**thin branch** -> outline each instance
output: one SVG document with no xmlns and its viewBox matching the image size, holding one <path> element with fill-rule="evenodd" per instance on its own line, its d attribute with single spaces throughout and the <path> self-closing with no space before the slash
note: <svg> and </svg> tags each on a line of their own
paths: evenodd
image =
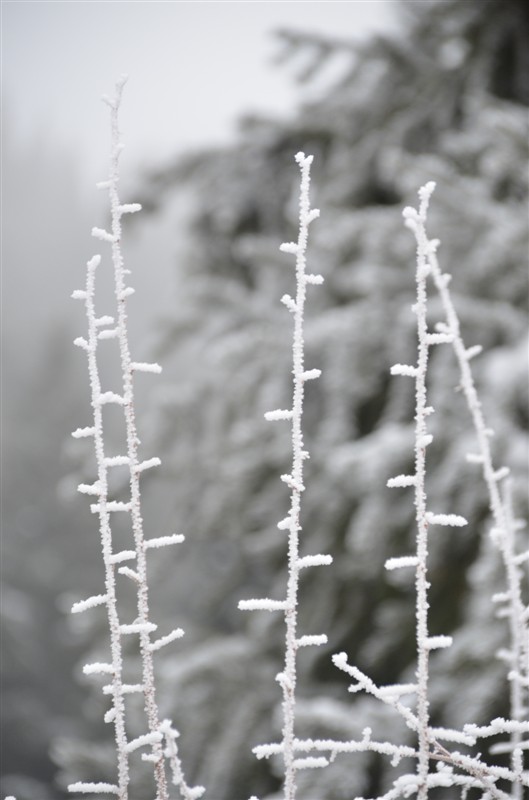
<svg viewBox="0 0 529 800">
<path fill-rule="evenodd" d="M 142 753 L 142 760 L 152 763 L 156 788 L 156 800 L 169 800 L 163 742 L 166 737 L 174 784 L 178 786 L 183 800 L 195 800 L 203 794 L 201 786 L 191 790 L 185 782 L 173 740 L 174 731 L 166 721 L 162 730 L 156 697 L 154 666 L 154 652 L 183 636 L 180 627 L 152 642 L 151 635 L 158 627 L 150 620 L 146 557 L 148 550 L 179 543 L 184 538 L 177 534 L 145 540 L 141 510 L 140 477 L 143 472 L 160 464 L 158 457 L 140 460 L 138 453 L 139 442 L 135 419 L 133 376 L 135 372 L 160 373 L 161 367 L 157 364 L 133 361 L 130 354 L 127 325 L 127 300 L 135 291 L 124 282 L 129 271 L 124 268 L 121 246 L 121 219 L 123 215 L 138 212 L 142 207 L 136 203 L 121 204 L 118 193 L 119 173 L 119 158 L 123 148 L 120 138 L 118 118 L 126 75 L 116 83 L 114 99 L 103 98 L 110 108 L 112 133 L 109 178 L 97 185 L 110 193 L 111 231 L 93 228 L 92 236 L 111 245 L 116 303 L 116 317 L 106 316 L 96 318 L 94 306 L 94 274 L 101 257 L 96 256 L 89 262 L 86 290 L 75 290 L 73 297 L 85 301 L 89 325 L 88 340 L 80 337 L 74 342 L 87 352 L 94 413 L 94 426 L 77 429 L 73 435 L 77 438 L 93 436 L 99 477 L 93 484 L 80 484 L 79 491 L 97 497 L 98 501 L 91 505 L 92 512 L 99 514 L 105 572 L 105 594 L 93 596 L 74 605 L 72 612 L 78 613 L 103 604 L 107 607 L 111 640 L 111 662 L 85 665 L 85 674 L 111 674 L 112 682 L 103 687 L 103 693 L 112 696 L 112 706 L 105 716 L 105 721 L 115 723 L 118 764 L 118 784 L 72 784 L 69 791 L 86 792 L 90 786 L 96 791 L 117 793 L 119 800 L 127 800 L 129 780 L 129 754 L 147 746 L 151 751 Z M 102 392 L 97 369 L 96 352 L 99 340 L 118 339 L 122 377 L 122 393 Z M 106 404 L 115 404 L 121 407 L 125 418 L 126 438 L 126 455 L 106 457 L 104 451 L 102 411 Z M 117 572 L 132 580 L 137 592 L 137 619 L 123 625 L 117 617 L 115 570 L 117 566 Z M 124 695 L 143 693 L 148 732 L 129 740 L 126 735 Z M 138 637 L 142 668 L 141 684 L 123 684 L 122 677 L 122 636 Z M 123 512 L 130 514 L 135 550 L 123 550 L 113 553 L 110 513 Z M 129 470 L 130 499 L 126 501 L 108 500 L 107 471 L 118 466 L 127 466 Z M 120 565 L 125 561 L 135 561 L 134 569 Z"/>
<path fill-rule="evenodd" d="M 441 272 L 436 253 L 438 242 L 434 241 L 428 249 L 428 264 L 446 316 L 446 325 L 439 326 L 450 337 L 460 371 L 460 384 L 470 412 L 478 444 L 478 453 L 467 454 L 468 460 L 481 466 L 489 497 L 489 504 L 494 522 L 492 537 L 501 554 L 507 581 L 507 593 L 496 599 L 507 604 L 510 639 L 510 649 L 507 654 L 503 653 L 510 666 L 509 674 L 511 715 L 514 720 L 522 721 L 526 718 L 529 707 L 529 626 L 526 609 L 522 597 L 522 571 L 518 562 L 515 544 L 515 532 L 516 524 L 513 518 L 510 485 L 505 479 L 509 473 L 508 468 L 494 469 L 490 441 L 491 431 L 486 422 L 473 377 L 470 361 L 483 350 L 479 345 L 468 349 L 463 342 L 458 315 L 453 304 L 449 288 L 449 276 Z M 521 752 L 518 748 L 523 739 L 518 731 L 511 733 L 511 764 L 513 771 L 521 775 Z M 516 781 L 512 788 L 514 800 L 522 800 L 521 781 Z M 503 497 L 501 489 L 502 481 L 504 486 Z"/>
<path fill-rule="evenodd" d="M 112 676 L 113 714 L 112 719 L 115 731 L 118 779 L 117 787 L 119 800 L 128 800 L 129 775 L 128 754 L 126 750 L 127 740 L 125 726 L 125 708 L 123 696 L 122 653 L 120 622 L 117 609 L 116 586 L 114 567 L 112 560 L 112 534 L 108 504 L 107 460 L 105 454 L 101 397 L 102 393 L 97 361 L 98 331 L 95 309 L 95 275 L 101 259 L 97 254 L 87 264 L 86 291 L 76 290 L 73 294 L 74 299 L 84 299 L 88 324 L 88 341 L 86 346 L 93 412 L 93 427 L 76 430 L 73 435 L 77 438 L 81 436 L 93 436 L 97 470 L 97 480 L 93 487 L 99 498 L 98 508 L 100 533 L 105 575 L 105 594 L 74 604 L 71 612 L 78 613 L 104 603 L 106 606 L 110 637 L 111 663 L 108 670 Z M 67 789 L 72 792 L 81 791 L 78 784 L 72 784 Z M 86 486 L 80 483 L 80 492 L 86 493 Z M 88 667 L 94 665 L 86 665 L 85 670 L 89 675 Z"/>
<path fill-rule="evenodd" d="M 288 530 L 288 578 L 286 600 L 278 601 L 267 598 L 240 601 L 239 608 L 243 610 L 284 610 L 286 626 L 284 670 L 276 676 L 283 694 L 283 738 L 281 751 L 284 759 L 284 800 L 294 800 L 296 795 L 296 771 L 300 769 L 323 766 L 322 760 L 306 759 L 296 759 L 294 743 L 297 668 L 296 663 L 297 650 L 301 647 L 321 645 L 327 641 L 327 636 L 320 634 L 297 637 L 297 609 L 300 571 L 307 567 L 328 565 L 333 561 L 330 556 L 320 554 L 301 558 L 299 552 L 301 496 L 305 488 L 303 482 L 303 465 L 309 454 L 304 448 L 302 425 L 303 403 L 305 382 L 319 377 L 321 373 L 318 369 L 304 370 L 304 312 L 307 284 L 319 285 L 323 282 L 322 276 L 306 272 L 306 255 L 309 224 L 319 216 L 319 209 L 310 209 L 309 193 L 310 172 L 313 156 L 299 152 L 295 157 L 301 172 L 301 180 L 299 206 L 299 230 L 297 242 L 282 243 L 280 251 L 296 256 L 296 297 L 282 296 L 282 302 L 294 316 L 293 353 L 293 397 L 291 409 L 276 409 L 265 414 L 267 421 L 291 421 L 292 457 L 291 473 L 280 476 L 282 481 L 291 489 L 291 502 L 288 516 L 277 524 L 280 530 Z"/>
</svg>

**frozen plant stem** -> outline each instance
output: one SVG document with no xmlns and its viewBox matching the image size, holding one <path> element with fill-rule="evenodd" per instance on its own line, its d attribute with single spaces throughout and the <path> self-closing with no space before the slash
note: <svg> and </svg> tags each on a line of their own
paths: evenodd
<svg viewBox="0 0 529 800">
<path fill-rule="evenodd" d="M 427 322 L 427 292 L 426 283 L 430 270 L 428 258 L 433 245 L 428 239 L 425 228 L 429 201 L 436 184 L 430 181 L 419 190 L 419 209 L 405 208 L 403 214 L 406 225 L 413 231 L 416 241 L 416 301 L 413 310 L 417 318 L 418 355 L 416 367 L 398 364 L 392 367 L 391 374 L 415 377 L 415 474 L 411 476 L 399 476 L 387 482 L 390 487 L 413 485 L 415 490 L 415 502 L 417 531 L 416 558 L 400 560 L 394 565 L 389 561 L 385 567 L 415 565 L 416 609 L 418 753 L 417 778 L 417 795 L 420 800 L 428 798 L 430 747 L 433 741 L 429 720 L 429 704 L 428 695 L 430 650 L 450 646 L 452 638 L 443 636 L 430 637 L 428 625 L 428 590 L 430 586 L 428 579 L 428 525 L 466 526 L 466 519 L 453 514 L 435 514 L 427 510 L 427 500 L 425 484 L 426 470 L 426 450 L 433 438 L 427 431 L 426 418 L 433 412 L 433 408 L 427 405 L 426 381 L 429 346 L 451 342 L 451 338 L 446 334 L 429 333 Z"/>
<path fill-rule="evenodd" d="M 125 746 L 126 742 L 125 723 L 125 707 L 123 693 L 122 666 L 122 650 L 119 618 L 117 608 L 115 570 L 111 560 L 112 552 L 112 536 L 108 506 L 108 485 L 103 433 L 102 405 L 100 399 L 102 395 L 96 355 L 98 340 L 98 330 L 94 303 L 95 293 L 95 274 L 101 260 L 97 254 L 87 264 L 86 296 L 85 300 L 88 323 L 88 341 L 87 352 L 94 418 L 93 433 L 98 477 L 95 486 L 99 499 L 99 522 L 105 574 L 105 599 L 110 635 L 112 674 L 112 688 L 114 715 L 113 721 L 117 746 L 118 788 L 119 800 L 127 800 L 129 779 L 128 756 Z"/>
<path fill-rule="evenodd" d="M 426 424 L 427 410 L 426 377 L 428 360 L 427 301 L 426 287 L 428 242 L 424 228 L 429 200 L 434 187 L 434 183 L 429 183 L 420 190 L 420 203 L 416 228 L 417 246 L 417 261 L 416 276 L 417 296 L 415 309 L 417 317 L 418 355 L 415 390 L 416 399 L 415 434 L 415 500 L 417 531 L 416 602 L 416 634 L 418 659 L 417 672 L 417 715 L 419 724 L 418 735 L 419 739 L 418 774 L 419 781 L 418 792 L 418 800 L 424 800 L 428 795 L 429 749 L 429 713 L 428 690 L 429 669 L 428 626 L 428 590 L 429 586 L 427 572 L 428 542 L 428 522 L 426 508 L 425 474 L 426 464 L 426 448 L 430 441 Z"/>
<path fill-rule="evenodd" d="M 118 120 L 123 87 L 126 79 L 117 82 L 115 98 L 110 103 L 112 137 L 109 182 L 109 194 L 111 209 L 112 255 L 118 316 L 117 324 L 123 382 L 123 397 L 126 426 L 127 454 L 129 461 L 131 515 L 136 554 L 136 570 L 138 577 L 137 605 L 138 609 L 138 622 L 142 625 L 139 635 L 142 660 L 142 673 L 145 708 L 149 731 L 154 734 L 159 731 L 160 723 L 156 699 L 153 658 L 150 646 L 148 588 L 146 566 L 146 552 L 140 502 L 138 439 L 135 420 L 133 381 L 133 370 L 128 340 L 126 299 L 129 294 L 126 290 L 123 259 L 121 249 L 121 217 L 123 213 L 118 194 L 119 169 L 118 164 L 122 148 Z M 168 796 L 163 754 L 161 744 L 154 742 L 153 753 L 159 757 L 154 764 L 154 772 L 159 800 L 165 800 Z"/>
<path fill-rule="evenodd" d="M 303 368 L 304 364 L 304 349 L 303 320 L 306 291 L 305 271 L 308 228 L 310 168 L 312 156 L 306 158 L 300 152 L 296 158 L 301 170 L 300 211 L 300 226 L 296 254 L 296 308 L 294 314 L 293 365 L 294 384 L 292 412 L 292 459 L 291 501 L 289 527 L 288 560 L 289 570 L 285 616 L 286 626 L 286 646 L 284 676 L 281 682 L 283 694 L 283 711 L 284 725 L 283 730 L 285 769 L 285 796 L 287 800 L 293 800 L 296 790 L 293 742 L 294 737 L 296 672 L 296 655 L 297 607 L 299 570 L 297 564 L 299 557 L 300 509 L 303 486 L 303 450 L 302 417 L 304 390 Z"/>
<path fill-rule="evenodd" d="M 285 601 L 274 601 L 269 599 L 240 601 L 239 608 L 246 610 L 284 610 L 286 627 L 284 670 L 276 677 L 282 689 L 283 730 L 280 748 L 284 761 L 284 800 L 294 800 L 296 796 L 296 773 L 298 769 L 325 766 L 328 762 L 323 757 L 317 765 L 314 759 L 296 759 L 295 754 L 296 657 L 299 647 L 324 644 L 327 640 L 326 635 L 297 636 L 297 616 L 299 573 L 304 567 L 328 565 L 332 560 L 330 556 L 321 554 L 300 558 L 299 551 L 301 497 L 303 490 L 303 462 L 310 456 L 304 448 L 302 428 L 304 389 L 305 381 L 320 377 L 320 370 L 314 369 L 306 371 L 304 367 L 304 310 L 307 284 L 322 284 L 323 276 L 306 273 L 306 255 L 309 224 L 320 215 L 318 209 L 310 209 L 309 193 L 311 165 L 314 157 L 300 152 L 295 157 L 301 172 L 299 211 L 299 230 L 297 242 L 284 243 L 279 247 L 282 251 L 294 255 L 296 259 L 296 297 L 283 296 L 282 301 L 294 317 L 294 327 L 292 353 L 293 357 L 293 397 L 291 410 L 278 409 L 266 413 L 265 417 L 270 421 L 291 420 L 292 458 L 292 468 L 290 474 L 282 475 L 281 479 L 291 490 L 291 501 L 288 516 L 277 524 L 279 529 L 288 531 L 288 581 Z"/>
<path fill-rule="evenodd" d="M 481 347 L 466 348 L 461 335 L 459 319 L 448 288 L 450 276 L 441 272 L 436 253 L 438 242 L 432 241 L 427 252 L 429 269 L 440 296 L 447 321 L 439 326 L 450 336 L 460 371 L 460 384 L 470 412 L 477 439 L 478 453 L 467 455 L 468 460 L 481 466 L 489 497 L 489 504 L 494 522 L 493 539 L 501 554 L 507 579 L 507 593 L 497 598 L 507 603 L 510 638 L 509 666 L 511 719 L 521 722 L 526 719 L 529 708 L 529 633 L 527 611 L 522 598 L 522 573 L 515 549 L 515 532 L 516 524 L 512 514 L 508 485 L 503 497 L 499 487 L 509 473 L 508 468 L 494 469 L 490 443 L 491 430 L 487 426 L 474 381 L 470 364 L 471 359 L 481 351 Z M 518 747 L 523 740 L 518 730 L 511 733 L 511 769 L 521 774 L 521 752 Z M 521 780 L 513 785 L 513 800 L 522 800 Z"/>
<path fill-rule="evenodd" d="M 481 348 L 466 350 L 461 337 L 459 322 L 448 291 L 449 276 L 441 274 L 435 253 L 440 242 L 427 239 L 425 227 L 429 200 L 436 185 L 432 181 L 419 190 L 420 203 L 419 210 L 408 208 L 404 210 L 406 225 L 413 231 L 417 244 L 417 302 L 414 308 L 417 318 L 419 349 L 417 368 L 396 365 L 392 371 L 397 374 L 416 375 L 416 473 L 411 482 L 415 485 L 415 500 L 418 527 L 416 584 L 417 594 L 418 699 L 417 710 L 419 729 L 418 798 L 428 797 L 428 750 L 433 743 L 435 752 L 441 752 L 429 728 L 427 691 L 429 651 L 445 644 L 436 644 L 436 640 L 450 637 L 428 637 L 428 587 L 426 563 L 428 524 L 464 525 L 467 521 L 455 515 L 438 515 L 426 511 L 425 477 L 425 448 L 433 438 L 426 433 L 425 416 L 433 410 L 426 407 L 425 379 L 429 346 L 446 342 L 453 345 L 460 366 L 461 383 L 472 417 L 478 440 L 479 454 L 471 454 L 469 460 L 483 464 L 484 477 L 489 491 L 490 505 L 495 522 L 495 539 L 502 553 L 507 576 L 508 590 L 497 598 L 509 604 L 508 616 L 510 621 L 511 649 L 507 655 L 512 665 L 510 676 L 512 726 L 510 747 L 513 800 L 521 800 L 522 793 L 521 727 L 526 709 L 522 695 L 522 686 L 527 692 L 527 613 L 522 602 L 521 575 L 514 550 L 514 523 L 497 486 L 509 472 L 506 468 L 497 471 L 493 470 L 489 441 L 490 432 L 486 427 L 469 364 L 470 360 Z M 447 318 L 447 324 L 442 323 L 437 326 L 438 333 L 428 333 L 426 318 L 426 279 L 431 275 L 440 294 Z M 390 486 L 405 486 L 406 475 L 389 481 Z"/>
<path fill-rule="evenodd" d="M 501 499 L 505 515 L 505 530 L 496 534 L 503 558 L 507 579 L 507 589 L 508 615 L 511 639 L 511 649 L 507 656 L 509 667 L 511 719 L 521 723 L 527 719 L 529 710 L 529 612 L 523 603 L 521 581 L 522 573 L 520 562 L 516 552 L 515 539 L 516 523 L 512 510 L 511 484 L 508 479 L 505 483 Z M 511 733 L 510 742 L 507 748 L 511 753 L 511 769 L 520 779 L 523 772 L 523 748 L 528 749 L 527 736 L 525 742 L 521 732 L 515 730 Z M 512 787 L 512 800 L 522 800 L 523 792 L 521 780 L 517 780 Z M 529 549 L 522 556 L 527 562 L 529 555 Z M 496 752 L 501 752 L 503 745 L 496 745 Z"/>
<path fill-rule="evenodd" d="M 150 747 L 150 752 L 142 753 L 142 760 L 152 764 L 156 789 L 156 800 L 169 800 L 164 758 L 168 758 L 173 774 L 173 784 L 178 786 L 182 800 L 195 800 L 203 794 L 203 787 L 189 788 L 185 782 L 175 741 L 177 735 L 169 721 L 160 722 L 156 696 L 153 653 L 183 635 L 180 628 L 151 642 L 151 633 L 158 628 L 149 618 L 149 595 L 146 558 L 148 550 L 180 543 L 184 537 L 176 534 L 146 540 L 144 536 L 140 494 L 140 474 L 161 462 L 155 457 L 140 462 L 138 455 L 138 439 L 135 420 L 133 378 L 135 372 L 161 372 L 158 364 L 132 361 L 128 342 L 126 302 L 134 290 L 125 285 L 125 271 L 121 249 L 121 216 L 141 210 L 139 204 L 120 204 L 117 186 L 119 181 L 118 161 L 123 147 L 120 141 L 118 118 L 122 93 L 126 80 L 124 75 L 117 83 L 114 99 L 102 98 L 110 106 L 112 139 L 109 178 L 97 186 L 109 191 L 111 215 L 111 232 L 94 227 L 92 236 L 111 245 L 117 317 L 96 317 L 94 304 L 95 286 L 95 271 L 101 260 L 99 254 L 89 261 L 86 290 L 76 290 L 72 297 L 85 301 L 88 324 L 88 341 L 80 337 L 74 342 L 87 351 L 94 418 L 94 426 L 79 429 L 72 434 L 77 438 L 94 436 L 98 477 L 93 485 L 79 484 L 79 492 L 97 496 L 98 500 L 90 509 L 99 515 L 105 574 L 105 593 L 74 604 L 72 611 L 76 613 L 106 604 L 111 640 L 111 662 L 85 665 L 84 674 L 109 674 L 112 682 L 103 687 L 103 693 L 112 696 L 112 706 L 105 716 L 105 721 L 114 723 L 117 749 L 118 784 L 79 782 L 68 787 L 70 792 L 114 794 L 121 800 L 128 800 L 130 754 L 141 748 Z M 123 393 L 101 392 L 96 355 L 99 340 L 116 339 L 119 345 Z M 104 448 L 102 407 L 107 404 L 121 405 L 125 419 L 126 435 L 126 455 L 106 457 Z M 122 680 L 122 655 L 121 636 L 137 636 L 141 655 L 141 684 L 124 684 Z M 137 593 L 137 618 L 123 625 L 118 618 L 116 601 L 116 568 L 118 573 L 133 582 Z M 128 741 L 125 723 L 125 695 L 143 693 L 148 731 Z M 113 551 L 111 512 L 130 513 L 134 550 Z M 108 500 L 108 469 L 115 466 L 128 466 L 130 499 L 126 501 Z M 134 561 L 134 569 L 119 564 Z M 163 747 L 164 737 L 168 747 Z"/>
</svg>

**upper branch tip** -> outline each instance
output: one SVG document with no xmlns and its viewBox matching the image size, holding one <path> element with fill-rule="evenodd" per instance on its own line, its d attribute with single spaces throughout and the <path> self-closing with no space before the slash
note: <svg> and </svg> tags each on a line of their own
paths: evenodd
<svg viewBox="0 0 529 800">
<path fill-rule="evenodd" d="M 115 84 L 115 97 L 112 101 L 106 94 L 102 95 L 101 100 L 108 105 L 111 109 L 116 110 L 119 106 L 122 90 L 128 79 L 128 74 L 122 73 L 117 80 Z"/>
<path fill-rule="evenodd" d="M 428 200 L 431 196 L 436 187 L 436 181 L 430 181 L 420 188 L 418 193 L 421 200 Z"/>
<path fill-rule="evenodd" d="M 300 166 L 309 165 L 312 163 L 314 156 L 312 155 L 305 156 L 305 154 L 303 151 L 299 151 L 295 156 L 295 160 Z"/>
<path fill-rule="evenodd" d="M 342 652 L 333 655 L 332 658 L 333 663 L 336 665 L 339 663 L 345 662 L 347 661 L 347 657 L 346 653 L 342 651 Z"/>
</svg>

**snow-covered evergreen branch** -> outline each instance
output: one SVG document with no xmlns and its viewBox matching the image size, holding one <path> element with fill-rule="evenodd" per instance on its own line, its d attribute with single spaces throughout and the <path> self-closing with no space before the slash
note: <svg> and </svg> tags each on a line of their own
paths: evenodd
<svg viewBox="0 0 529 800">
<path fill-rule="evenodd" d="M 79 613 L 101 605 L 106 606 L 110 632 L 111 662 L 84 665 L 85 674 L 111 675 L 111 682 L 103 687 L 103 693 L 111 695 L 113 703 L 105 716 L 105 721 L 114 725 L 117 751 L 118 784 L 77 782 L 68 787 L 70 792 L 114 794 L 121 800 L 129 800 L 129 756 L 145 746 L 151 751 L 142 753 L 142 761 L 152 763 L 156 790 L 156 800 L 169 800 L 165 759 L 169 760 L 175 784 L 184 800 L 196 800 L 204 791 L 201 786 L 192 789 L 185 783 L 176 746 L 176 733 L 168 721 L 161 722 L 157 704 L 153 653 L 184 634 L 179 628 L 155 640 L 150 637 L 158 626 L 150 620 L 146 556 L 149 549 L 181 542 L 183 537 L 176 535 L 145 539 L 141 509 L 140 476 L 144 470 L 161 464 L 157 457 L 140 461 L 135 415 L 133 376 L 136 371 L 161 372 L 159 365 L 133 361 L 130 354 L 127 325 L 127 300 L 135 291 L 126 285 L 125 276 L 130 272 L 125 269 L 121 248 L 121 219 L 124 214 L 140 211 L 140 204 L 121 204 L 118 192 L 120 155 L 122 151 L 118 120 L 123 88 L 127 79 L 124 75 L 117 83 L 114 99 L 102 98 L 110 106 L 112 138 L 109 178 L 97 185 L 110 193 L 111 231 L 93 228 L 92 236 L 110 245 L 116 303 L 116 316 L 95 317 L 95 275 L 102 258 L 97 254 L 88 263 L 86 289 L 72 292 L 75 299 L 84 300 L 88 322 L 88 340 L 80 337 L 74 342 L 87 352 L 94 419 L 92 426 L 77 429 L 72 435 L 77 438 L 93 437 L 97 464 L 97 480 L 91 484 L 79 484 L 79 492 L 97 497 L 90 509 L 99 516 L 105 576 L 105 593 L 74 604 L 71 612 Z M 118 339 L 122 378 L 122 393 L 102 391 L 97 362 L 97 349 L 100 341 Z M 126 454 L 108 457 L 105 453 L 103 426 L 103 406 L 114 403 L 123 409 L 126 433 Z M 116 568 L 117 573 L 133 580 L 137 596 L 137 617 L 131 622 L 124 623 L 118 618 Z M 137 636 L 142 667 L 141 684 L 123 683 L 123 657 L 122 640 L 124 636 Z M 147 733 L 128 739 L 125 717 L 125 695 L 143 694 Z M 134 549 L 114 552 L 111 519 L 113 512 L 124 512 L 130 514 Z M 108 471 L 117 466 L 127 466 L 129 473 L 130 500 L 125 501 L 109 500 Z M 125 561 L 134 561 L 134 568 L 119 565 Z"/>
<path fill-rule="evenodd" d="M 324 758 L 296 759 L 295 734 L 295 715 L 297 670 L 296 665 L 297 652 L 300 647 L 323 644 L 328 640 L 324 634 L 297 636 L 297 610 L 300 571 L 304 568 L 331 564 L 332 558 L 328 555 L 319 554 L 300 557 L 301 507 L 301 496 L 305 489 L 303 482 L 303 465 L 309 454 L 304 446 L 302 428 L 303 403 L 305 382 L 320 377 L 319 369 L 306 370 L 304 363 L 304 312 L 307 284 L 322 284 L 323 276 L 306 272 L 308 231 L 310 223 L 319 216 L 319 209 L 310 209 L 309 190 L 311 165 L 314 157 L 300 152 L 295 157 L 301 172 L 301 180 L 299 204 L 299 230 L 297 242 L 283 243 L 280 247 L 281 251 L 294 255 L 296 260 L 296 298 L 284 294 L 281 300 L 294 317 L 293 353 L 293 399 L 291 409 L 277 409 L 264 414 L 268 421 L 286 420 L 291 422 L 292 454 L 292 468 L 289 474 L 281 475 L 281 479 L 291 490 L 291 501 L 288 516 L 278 523 L 278 529 L 288 531 L 288 578 L 286 598 L 283 602 L 267 598 L 243 600 L 238 604 L 241 610 L 281 610 L 285 613 L 286 632 L 284 669 L 277 676 L 283 695 L 283 736 L 280 748 L 284 761 L 284 800 L 294 800 L 296 793 L 296 774 L 298 770 L 323 766 L 329 762 Z"/>
</svg>

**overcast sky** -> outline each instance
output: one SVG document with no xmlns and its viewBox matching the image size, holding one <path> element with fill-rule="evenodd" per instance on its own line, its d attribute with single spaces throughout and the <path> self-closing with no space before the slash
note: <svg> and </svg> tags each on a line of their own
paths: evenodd
<svg viewBox="0 0 529 800">
<path fill-rule="evenodd" d="M 271 33 L 282 26 L 351 39 L 390 25 L 393 0 L 265 2 L 200 2 L 171 2 L 49 1 L 3 0 L 3 77 L 4 109 L 20 143 L 42 134 L 62 148 L 82 153 L 83 178 L 107 158 L 107 115 L 99 96 L 111 92 L 115 79 L 124 72 L 130 76 L 122 114 L 122 126 L 131 163 L 163 159 L 167 155 L 212 142 L 226 141 L 233 133 L 235 120 L 244 112 L 255 111 L 286 114 L 300 96 L 293 80 L 293 69 L 272 66 L 272 59 L 279 49 Z"/>
</svg>

